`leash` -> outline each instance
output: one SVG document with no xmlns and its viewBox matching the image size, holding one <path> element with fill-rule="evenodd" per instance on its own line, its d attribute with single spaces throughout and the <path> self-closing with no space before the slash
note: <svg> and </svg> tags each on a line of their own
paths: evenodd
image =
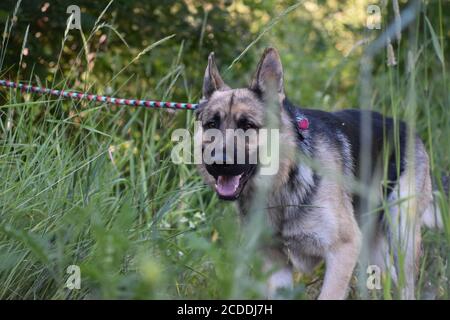
<svg viewBox="0 0 450 320">
<path fill-rule="evenodd" d="M 107 96 L 90 94 L 67 90 L 58 90 L 12 82 L 7 80 L 0 80 L 0 87 L 17 88 L 21 90 L 21 92 L 34 93 L 41 95 L 47 94 L 67 99 L 75 100 L 79 101 L 83 100 L 90 101 L 107 103 L 115 105 L 136 106 L 150 108 L 165 108 L 174 109 L 195 110 L 198 106 L 198 104 L 163 101 L 151 100 L 129 99 L 119 98 Z"/>
</svg>

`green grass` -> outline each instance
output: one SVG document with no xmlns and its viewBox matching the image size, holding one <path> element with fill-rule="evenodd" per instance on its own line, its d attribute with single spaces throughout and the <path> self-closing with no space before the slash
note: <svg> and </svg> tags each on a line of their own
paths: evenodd
<svg viewBox="0 0 450 320">
<path fill-rule="evenodd" d="M 0 108 L 0 299 L 161 298 L 263 298 L 264 275 L 261 269 L 261 260 L 256 248 L 256 240 L 262 237 L 261 222 L 256 219 L 247 226 L 240 226 L 233 205 L 218 200 L 211 190 L 204 186 L 193 165 L 174 165 L 170 158 L 172 131 L 177 128 L 192 128 L 193 114 L 120 108 L 66 101 L 47 101 L 48 97 L 24 97 L 12 90 L 1 90 L 1 97 L 6 102 Z M 424 37 L 416 40 L 417 47 L 396 51 L 399 67 L 385 67 L 383 52 L 377 56 L 380 60 L 373 75 L 370 101 L 371 108 L 400 119 L 405 119 L 414 126 L 427 145 L 431 158 L 433 176 L 437 181 L 450 168 L 450 113 L 448 75 L 448 63 L 445 58 L 442 22 L 438 18 L 429 16 L 430 23 L 422 23 Z M 422 299 L 450 299 L 450 219 L 446 218 L 444 231 L 439 232 L 424 230 L 424 246 L 417 296 Z M 178 58 L 174 57 L 172 69 L 159 76 L 162 80 L 152 91 L 153 97 L 170 98 L 173 86 L 185 83 L 180 61 L 184 49 L 181 44 Z M 297 279 L 296 289 L 286 298 L 314 298 L 320 287 L 323 267 L 311 276 Z M 149 90 L 140 81 L 96 83 L 93 89 L 101 92 L 110 84 L 117 90 L 131 86 L 136 94 Z M 65 271 L 70 264 L 81 267 L 81 290 L 68 290 L 65 285 L 69 275 Z M 385 279 L 383 291 L 369 293 L 369 298 L 386 299 L 399 297 L 396 289 L 389 290 L 389 279 Z M 354 95 L 355 88 L 345 92 L 332 92 L 325 110 L 339 109 L 340 95 Z M 415 79 L 407 72 L 405 58 L 409 49 L 417 55 L 414 71 Z M 365 295 L 357 289 L 357 274 L 352 282 L 350 298 L 358 299 Z M 441 197 L 439 202 L 445 217 L 450 217 L 448 197 Z M 198 96 L 198 92 L 185 86 L 186 101 Z M 298 98 L 298 90 L 287 81 L 287 92 Z M 348 60 L 359 62 L 360 56 L 356 55 L 342 60 L 342 66 Z M 298 77 L 287 64 L 285 68 L 288 77 Z M 68 75 L 54 87 L 60 87 L 73 78 Z M 283 47 L 282 40 L 271 38 L 272 42 Z M 323 108 L 320 102 L 315 100 L 312 107 Z M 344 70 L 328 70 L 331 76 Z M 2 65 L 1 79 L 8 68 Z"/>
</svg>

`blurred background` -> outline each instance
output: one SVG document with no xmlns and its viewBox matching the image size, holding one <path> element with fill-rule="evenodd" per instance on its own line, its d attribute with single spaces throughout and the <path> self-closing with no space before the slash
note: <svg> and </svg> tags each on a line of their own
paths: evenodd
<svg viewBox="0 0 450 320">
<path fill-rule="evenodd" d="M 56 100 L 49 97 L 39 97 L 0 88 L 0 175 L 0 298 L 181 298 L 261 298 L 264 279 L 258 256 L 237 230 L 238 221 L 232 205 L 218 201 L 196 174 L 194 165 L 176 166 L 170 162 L 170 132 L 179 127 L 192 129 L 193 115 L 187 112 L 154 111 Z M 448 48 L 450 37 L 450 2 L 446 0 L 417 1 L 419 8 L 414 21 L 390 39 L 390 45 L 374 53 L 369 74 L 361 75 L 362 59 L 365 51 L 412 1 L 321 0 L 297 1 L 87 1 L 1 0 L 0 5 L 0 28 L 2 32 L 0 56 L 0 78 L 33 83 L 60 89 L 65 88 L 123 97 L 191 102 L 198 102 L 208 54 L 214 50 L 224 80 L 234 87 L 247 86 L 264 47 L 275 46 L 280 52 L 284 67 L 287 96 L 295 103 L 305 107 L 336 110 L 364 105 L 400 119 L 409 119 L 426 143 L 431 155 L 433 176 L 438 178 L 449 170 L 450 121 L 448 75 Z M 418 297 L 447 299 L 449 295 L 449 269 L 450 227 L 448 222 L 444 233 L 430 233 L 425 236 L 425 248 Z M 323 269 L 313 275 L 297 279 L 297 289 L 286 298 L 315 298 Z M 66 287 L 68 265 L 81 266 L 81 288 L 72 290 Z M 81 30 L 67 29 L 68 5 L 78 5 L 81 10 Z M 394 298 L 398 295 L 387 283 L 384 290 L 368 294 L 373 298 Z M 372 3 L 380 7 L 380 20 L 374 19 L 367 9 Z M 366 297 L 354 285 L 350 298 Z M 441 205 L 448 214 L 448 199 L 441 198 Z M 367 27 L 379 21 L 380 29 Z"/>
</svg>

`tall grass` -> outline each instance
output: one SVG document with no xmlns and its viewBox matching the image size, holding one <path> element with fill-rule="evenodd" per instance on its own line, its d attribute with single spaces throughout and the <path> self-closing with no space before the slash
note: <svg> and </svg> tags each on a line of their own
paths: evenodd
<svg viewBox="0 0 450 320">
<path fill-rule="evenodd" d="M 1 91 L 6 102 L 0 109 L 0 299 L 158 298 L 263 298 L 265 277 L 254 241 L 261 236 L 261 222 L 256 219 L 247 226 L 240 226 L 232 205 L 219 201 L 203 183 L 192 165 L 174 165 L 170 158 L 172 130 L 181 127 L 192 128 L 193 113 L 174 114 L 159 110 L 123 109 L 101 105 L 49 100 L 45 97 L 23 96 L 12 90 Z M 382 62 L 380 69 L 374 70 L 371 85 L 370 107 L 398 119 L 408 119 L 426 143 L 431 156 L 432 174 L 437 182 L 449 167 L 450 124 L 449 91 L 442 19 L 430 16 L 423 10 L 414 25 L 424 27 L 425 39 L 416 39 L 416 47 L 413 51 L 415 82 L 411 77 L 404 58 L 409 52 L 396 51 L 398 67 L 387 67 Z M 417 292 L 418 298 L 448 299 L 450 292 L 449 277 L 450 219 L 446 219 L 444 232 L 425 231 L 423 254 Z M 164 75 L 153 75 L 162 79 L 152 93 L 164 99 L 170 99 L 173 86 L 186 81 L 180 61 L 184 49 L 181 43 L 178 57 L 174 57 L 172 68 Z M 296 290 L 286 294 L 286 298 L 313 298 L 318 293 L 323 267 L 310 277 L 296 277 Z M 357 291 L 355 278 L 349 298 L 397 298 L 398 294 L 391 286 L 388 277 L 384 282 L 384 290 L 367 293 Z M 107 84 L 118 90 L 125 86 L 136 86 L 135 93 L 146 92 L 139 81 L 118 83 L 115 76 L 107 83 L 98 83 L 89 89 L 103 91 Z M 66 286 L 69 265 L 78 265 L 81 270 L 81 289 L 69 290 Z M 449 217 L 449 199 L 441 194 L 438 198 L 444 216 Z M 76 75 L 70 73 L 54 84 L 68 84 Z M 199 95 L 186 85 L 185 96 L 190 100 Z M 150 50 L 159 50 L 154 44 L 136 56 L 135 62 Z M 8 39 L 4 38 L 0 58 L 4 53 Z M 7 37 L 13 32 L 12 23 L 8 27 Z M 288 94 L 295 90 L 286 82 Z M 411 103 L 417 106 L 411 114 Z M 2 66 L 1 76 L 8 67 Z M 375 57 L 384 60 L 383 53 Z"/>
</svg>

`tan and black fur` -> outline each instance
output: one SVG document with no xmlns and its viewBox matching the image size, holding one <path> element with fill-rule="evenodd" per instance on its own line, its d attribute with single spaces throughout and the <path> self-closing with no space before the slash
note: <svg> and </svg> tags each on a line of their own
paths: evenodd
<svg viewBox="0 0 450 320">
<path fill-rule="evenodd" d="M 414 134 L 409 134 L 406 125 L 371 111 L 347 110 L 332 113 L 301 108 L 292 105 L 285 96 L 281 61 L 276 49 L 269 48 L 264 52 L 252 82 L 248 88 L 232 89 L 222 81 L 214 61 L 214 54 L 210 55 L 203 85 L 203 97 L 197 112 L 197 119 L 202 122 L 204 129 L 213 128 L 223 131 L 227 129 L 261 129 L 267 125 L 267 103 L 269 96 L 276 104 L 279 122 L 280 138 L 283 146 L 278 173 L 274 176 L 267 199 L 268 217 L 278 246 L 273 246 L 268 254 L 270 263 L 279 267 L 269 278 L 268 295 L 274 297 L 278 288 L 292 286 L 292 272 L 294 268 L 304 272 L 311 272 L 321 261 L 325 261 L 326 271 L 319 299 L 342 299 L 346 297 L 350 280 L 362 250 L 363 237 L 369 245 L 366 254 L 368 263 L 378 265 L 383 270 L 391 273 L 395 281 L 402 268 L 405 278 L 402 295 L 406 299 L 413 299 L 421 239 L 420 229 L 424 213 L 432 211 L 432 191 L 428 155 L 421 140 Z M 235 170 L 232 164 L 225 167 L 220 164 L 214 166 L 199 165 L 199 169 L 206 182 L 217 189 L 218 179 L 228 179 L 228 175 L 242 174 L 235 193 L 222 198 L 229 200 L 236 200 L 242 216 L 247 214 L 261 179 L 258 173 L 258 166 L 245 166 Z M 364 226 L 364 212 L 374 200 L 380 205 L 384 197 L 391 204 L 387 210 L 377 211 L 371 229 Z M 295 116 L 299 114 L 306 117 L 311 125 L 306 131 L 298 130 Z M 369 143 L 363 146 L 361 133 L 368 128 L 361 125 L 365 120 L 370 127 L 371 135 Z M 396 155 L 391 146 L 396 138 L 401 151 Z M 398 255 L 401 249 L 405 256 L 403 265 L 399 266 Z M 258 146 L 246 145 L 247 152 L 256 152 Z M 370 191 L 369 198 L 362 191 Z M 199 136 L 204 145 L 209 143 Z"/>
</svg>

